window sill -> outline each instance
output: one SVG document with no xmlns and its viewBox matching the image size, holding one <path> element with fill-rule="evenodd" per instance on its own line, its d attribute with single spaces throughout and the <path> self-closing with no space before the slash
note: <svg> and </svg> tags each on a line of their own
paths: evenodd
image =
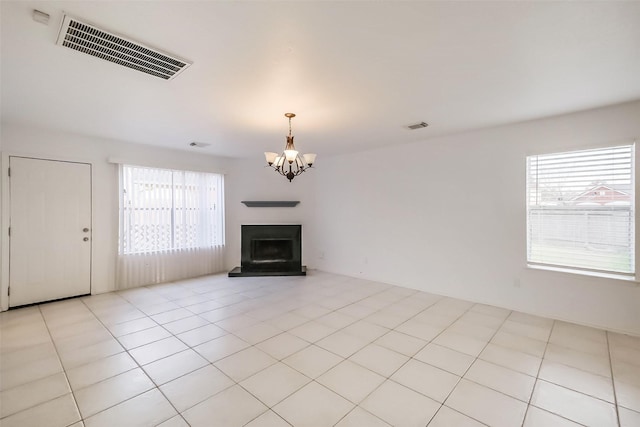
<svg viewBox="0 0 640 427">
<path fill-rule="evenodd" d="M 608 279 L 617 280 L 638 286 L 640 283 L 635 276 L 630 276 L 622 274 L 609 273 L 583 270 L 576 269 L 533 264 L 527 264 L 527 268 L 535 270 L 540 270 L 564 273 Z"/>
</svg>

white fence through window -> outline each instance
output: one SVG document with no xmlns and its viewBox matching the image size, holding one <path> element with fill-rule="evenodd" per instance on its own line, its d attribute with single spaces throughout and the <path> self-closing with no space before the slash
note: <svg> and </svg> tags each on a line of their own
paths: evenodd
<svg viewBox="0 0 640 427">
<path fill-rule="evenodd" d="M 220 271 L 223 267 L 224 227 L 223 176 L 218 174 L 161 169 L 124 165 L 120 165 L 120 230 L 118 276 L 120 288 L 172 280 Z"/>
</svg>

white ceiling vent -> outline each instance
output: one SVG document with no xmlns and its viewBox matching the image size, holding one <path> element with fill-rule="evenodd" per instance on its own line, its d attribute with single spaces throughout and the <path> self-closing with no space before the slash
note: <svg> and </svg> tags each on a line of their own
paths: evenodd
<svg viewBox="0 0 640 427">
<path fill-rule="evenodd" d="M 57 44 L 148 74 L 167 80 L 172 79 L 192 63 L 107 31 L 65 15 L 60 32 L 58 36 Z"/>
<path fill-rule="evenodd" d="M 425 128 L 429 125 L 425 122 L 422 122 L 411 125 L 407 125 L 408 129 L 414 130 L 424 128 Z"/>
</svg>

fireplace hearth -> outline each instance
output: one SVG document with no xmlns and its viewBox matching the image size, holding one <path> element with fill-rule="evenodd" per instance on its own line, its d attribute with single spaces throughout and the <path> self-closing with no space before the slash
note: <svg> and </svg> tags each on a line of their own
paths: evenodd
<svg viewBox="0 0 640 427">
<path fill-rule="evenodd" d="M 302 232 L 301 225 L 241 225 L 241 266 L 235 268 L 229 272 L 229 277 L 306 275 L 306 267 L 301 265 L 302 257 L 302 248 L 301 244 Z"/>
</svg>

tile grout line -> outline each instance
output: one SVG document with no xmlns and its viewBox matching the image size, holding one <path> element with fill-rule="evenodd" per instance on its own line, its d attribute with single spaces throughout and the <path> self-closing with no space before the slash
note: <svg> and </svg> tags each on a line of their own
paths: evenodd
<svg viewBox="0 0 640 427">
<path fill-rule="evenodd" d="M 545 348 L 542 355 L 541 359 L 540 364 L 536 373 L 535 379 L 534 386 L 531 391 L 527 405 L 527 406 L 523 420 L 522 427 L 523 427 L 527 417 L 535 389 L 539 380 L 539 375 L 543 365 L 550 340 L 554 329 L 556 325 L 556 321 L 554 318 L 550 332 L 545 343 Z"/>
<path fill-rule="evenodd" d="M 184 419 L 182 415 L 173 404 L 166 396 L 159 387 L 147 373 L 137 360 L 130 354 L 128 349 L 126 349 L 103 322 L 83 300 L 81 301 L 98 321 L 118 344 L 121 345 L 124 351 L 134 362 L 142 372 L 151 382 L 156 390 L 158 390 L 180 417 L 189 425 Z M 130 397 L 124 400 L 106 408 L 92 415 L 88 418 L 95 416 L 105 411 L 148 392 L 154 389 L 150 389 Z M 175 416 L 172 416 L 167 419 L 160 422 L 162 423 L 169 420 Z M 81 421 L 85 421 L 81 413 Z M 129 301 L 123 298 L 128 303 L 132 305 Z M 112 378 L 120 374 L 107 378 Z M 150 318 L 149 316 L 145 314 L 146 317 Z M 129 372 L 135 368 L 134 368 L 126 372 Z M 170 333 L 172 332 L 166 331 Z M 158 326 L 162 327 L 161 325 Z M 65 373 L 66 376 L 66 370 Z M 75 394 L 74 397 L 75 400 Z"/>
<path fill-rule="evenodd" d="M 72 398 L 76 407 L 79 418 L 80 416 L 80 420 L 84 425 L 82 414 L 80 410 L 79 406 L 67 375 L 66 369 L 63 363 L 57 346 L 45 317 L 44 313 L 42 312 L 41 305 L 38 305 L 38 309 L 48 333 L 52 344 L 56 352 L 57 357 L 61 367 Z M 77 420 L 73 423 L 78 422 Z"/>
<path fill-rule="evenodd" d="M 615 387 L 616 382 L 614 376 L 613 364 L 613 360 L 610 342 L 609 335 L 609 331 L 605 331 L 605 335 L 607 342 L 607 347 L 609 359 L 609 365 L 611 376 L 611 383 L 614 399 L 614 405 L 617 422 L 618 427 L 621 427 L 621 423 L 620 418 L 618 402 L 617 398 L 616 385 Z"/>
<path fill-rule="evenodd" d="M 445 403 L 462 380 L 467 373 L 476 362 L 479 358 L 480 354 L 484 351 L 491 341 L 502 327 L 507 320 L 513 312 L 512 310 L 509 310 L 509 313 L 503 320 L 482 349 L 475 357 L 473 362 L 469 366 L 462 375 L 460 375 L 458 380 L 454 386 L 444 399 L 440 407 L 429 422 L 430 423 L 440 410 L 445 404 Z M 452 323 L 452 324 L 459 320 L 462 316 L 471 310 L 474 306 L 479 303 L 475 303 L 466 311 Z M 462 414 L 467 417 L 486 425 L 485 423 L 478 420 L 472 417 L 467 414 Z M 461 413 L 453 408 L 449 408 L 457 412 Z M 448 329 L 451 325 L 446 328 Z M 475 381 L 471 381 L 473 382 L 475 383 Z M 482 386 L 485 387 L 487 386 Z"/>
</svg>

